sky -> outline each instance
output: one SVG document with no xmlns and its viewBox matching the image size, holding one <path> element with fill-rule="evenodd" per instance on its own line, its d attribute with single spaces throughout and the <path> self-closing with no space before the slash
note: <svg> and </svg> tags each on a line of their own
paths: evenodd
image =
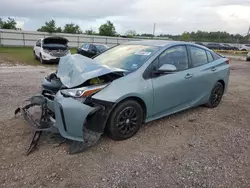
<svg viewBox="0 0 250 188">
<path fill-rule="evenodd" d="M 238 33 L 242 34 L 246 34 L 250 25 L 250 0 L 0 0 L 0 17 L 3 18 L 11 17 L 15 18 L 17 22 L 17 26 L 24 30 L 36 30 L 47 21 L 54 19 L 57 26 L 63 26 L 67 23 L 74 23 L 79 25 L 83 31 L 90 29 L 98 31 L 99 26 L 109 20 L 114 23 L 117 32 L 123 34 L 128 30 L 134 30 L 138 33 L 152 33 L 154 22 L 156 26 L 155 34 L 180 34 L 186 31 L 188 32 L 200 30 L 205 31 L 226 31 L 234 34 Z"/>
</svg>

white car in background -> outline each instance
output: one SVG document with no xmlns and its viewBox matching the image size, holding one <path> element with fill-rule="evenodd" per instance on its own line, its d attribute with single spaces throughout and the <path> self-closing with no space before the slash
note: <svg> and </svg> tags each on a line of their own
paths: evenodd
<svg viewBox="0 0 250 188">
<path fill-rule="evenodd" d="M 59 63 L 60 58 L 64 56 L 71 55 L 71 53 L 68 47 L 68 39 L 61 37 L 46 37 L 48 38 L 40 39 L 38 40 L 35 45 L 33 50 L 34 56 L 35 58 L 40 60 L 41 64 L 48 63 Z"/>
<path fill-rule="evenodd" d="M 250 51 L 250 44 L 243 44 L 245 45 L 241 45 L 239 49 L 239 50 L 244 51 Z"/>
</svg>

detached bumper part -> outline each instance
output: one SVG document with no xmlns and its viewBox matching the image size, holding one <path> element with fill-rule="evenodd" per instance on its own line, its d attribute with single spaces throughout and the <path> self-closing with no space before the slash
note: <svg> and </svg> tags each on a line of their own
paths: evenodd
<svg viewBox="0 0 250 188">
<path fill-rule="evenodd" d="M 24 118 L 28 123 L 28 124 L 35 132 L 31 141 L 29 148 L 26 153 L 26 155 L 29 155 L 36 147 L 39 140 L 41 136 L 43 131 L 51 132 L 54 133 L 58 133 L 58 130 L 54 127 L 52 122 L 50 121 L 48 121 L 48 113 L 49 109 L 47 106 L 50 101 L 47 101 L 44 96 L 40 95 L 36 95 L 31 98 L 25 101 L 25 102 L 29 102 L 31 103 L 21 107 L 20 107 L 15 110 L 15 116 L 17 113 L 21 113 Z M 40 119 L 38 124 L 35 120 L 34 120 L 28 111 L 29 107 L 30 108 L 36 106 L 41 106 L 42 111 Z"/>
<path fill-rule="evenodd" d="M 43 131 L 55 133 L 60 133 L 62 137 L 69 139 L 74 141 L 69 148 L 69 154 L 73 154 L 81 152 L 85 150 L 89 147 L 95 144 L 103 133 L 110 112 L 112 108 L 113 104 L 108 102 L 91 100 L 91 103 L 85 104 L 81 103 L 81 102 L 71 98 L 65 98 L 58 92 L 53 101 L 42 95 L 37 95 L 28 100 L 30 102 L 28 105 L 18 108 L 15 113 L 21 112 L 22 115 L 29 125 L 35 132 L 35 133 L 27 153 L 28 154 L 33 151 L 37 144 L 41 135 Z M 39 122 L 34 120 L 28 109 L 35 106 L 41 106 L 42 112 Z"/>
<path fill-rule="evenodd" d="M 114 105 L 114 103 L 103 101 L 90 99 L 89 101 L 85 101 L 85 103 L 94 107 L 94 110 L 93 110 L 89 113 L 83 126 L 83 142 L 75 141 L 72 144 L 69 149 L 69 154 L 73 154 L 81 152 L 85 150 L 89 147 L 95 144 L 103 133 L 110 113 Z"/>
</svg>

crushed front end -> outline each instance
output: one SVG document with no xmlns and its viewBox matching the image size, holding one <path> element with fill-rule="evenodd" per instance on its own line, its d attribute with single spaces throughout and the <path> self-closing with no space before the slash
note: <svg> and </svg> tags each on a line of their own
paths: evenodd
<svg viewBox="0 0 250 188">
<path fill-rule="evenodd" d="M 34 136 L 29 149 L 27 153 L 29 154 L 36 146 L 42 132 L 58 133 L 66 139 L 72 140 L 73 142 L 69 148 L 69 153 L 71 154 L 80 152 L 97 142 L 103 132 L 109 115 L 115 103 L 93 99 L 92 96 L 96 93 L 107 87 L 114 80 L 124 76 L 124 72 L 119 69 L 115 69 L 100 65 L 93 60 L 80 55 L 74 55 L 61 58 L 57 71 L 45 77 L 40 94 L 35 95 L 28 100 L 15 111 L 16 115 L 19 111 L 24 118 L 35 132 Z M 32 111 L 33 108 L 38 108 L 40 113 L 37 114 Z"/>
<path fill-rule="evenodd" d="M 77 100 L 71 97 L 67 96 L 63 96 L 60 91 L 55 95 L 49 93 L 43 92 L 43 94 L 39 94 L 32 97 L 29 100 L 25 101 L 26 104 L 17 109 L 15 112 L 16 115 L 20 111 L 25 120 L 29 125 L 35 132 L 30 146 L 27 152 L 27 154 L 33 151 L 37 144 L 42 133 L 43 132 L 58 133 L 65 138 L 73 141 L 69 148 L 69 153 L 71 154 L 78 153 L 83 151 L 87 148 L 96 143 L 99 139 L 104 130 L 109 114 L 114 104 L 106 101 L 95 100 L 90 97 L 84 98 Z M 31 109 L 38 106 L 40 109 L 39 117 L 35 116 Z"/>
</svg>

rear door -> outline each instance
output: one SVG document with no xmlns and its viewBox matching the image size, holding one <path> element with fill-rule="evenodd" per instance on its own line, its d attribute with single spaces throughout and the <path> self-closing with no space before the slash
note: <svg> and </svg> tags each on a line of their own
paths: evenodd
<svg viewBox="0 0 250 188">
<path fill-rule="evenodd" d="M 201 104 L 206 103 L 210 95 L 212 89 L 214 85 L 218 80 L 217 76 L 216 75 L 217 68 L 216 67 L 216 61 L 213 57 L 210 51 L 194 46 L 188 45 L 188 49 L 191 60 L 191 64 L 192 68 L 191 67 L 190 71 L 193 76 L 193 80 L 192 80 L 195 87 L 194 86 L 193 95 L 193 103 L 197 105 Z"/>
</svg>

